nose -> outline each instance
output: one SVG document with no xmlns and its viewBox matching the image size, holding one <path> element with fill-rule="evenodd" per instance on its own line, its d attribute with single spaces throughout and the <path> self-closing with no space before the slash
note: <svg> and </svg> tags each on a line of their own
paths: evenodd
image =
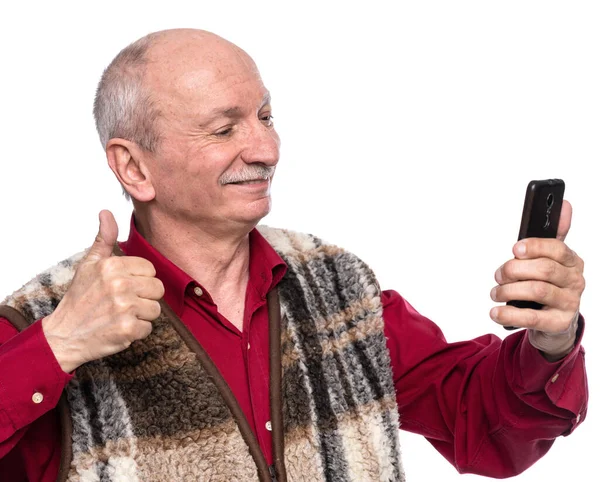
<svg viewBox="0 0 600 482">
<path fill-rule="evenodd" d="M 274 128 L 265 125 L 258 120 L 249 130 L 245 147 L 241 153 L 241 157 L 244 162 L 248 164 L 255 163 L 260 163 L 269 166 L 274 166 L 279 162 L 280 148 L 280 140 L 278 135 Z"/>
</svg>

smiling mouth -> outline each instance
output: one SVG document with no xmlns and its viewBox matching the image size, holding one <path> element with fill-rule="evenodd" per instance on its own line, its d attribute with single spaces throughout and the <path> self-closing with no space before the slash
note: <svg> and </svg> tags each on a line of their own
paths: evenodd
<svg viewBox="0 0 600 482">
<path fill-rule="evenodd" d="M 257 179 L 253 180 L 243 181 L 229 183 L 229 184 L 240 185 L 256 184 L 265 182 L 268 179 Z"/>
</svg>

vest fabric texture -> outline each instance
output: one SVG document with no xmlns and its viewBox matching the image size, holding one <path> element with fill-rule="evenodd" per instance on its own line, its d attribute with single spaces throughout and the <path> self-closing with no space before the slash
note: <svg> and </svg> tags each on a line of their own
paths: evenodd
<svg viewBox="0 0 600 482">
<path fill-rule="evenodd" d="M 154 322 L 151 336 L 133 343 L 126 351 L 80 366 L 63 394 L 69 408 L 63 421 L 63 455 L 59 480 L 86 482 L 268 481 L 272 480 L 296 482 L 404 481 L 398 433 L 399 419 L 388 351 L 385 342 L 379 286 L 370 268 L 354 255 L 311 235 L 260 226 L 259 230 L 288 265 L 287 273 L 278 286 L 279 306 L 277 322 L 280 340 L 270 341 L 281 361 L 279 387 L 271 385 L 272 407 L 272 417 L 281 419 L 281 438 L 273 431 L 274 455 L 281 454 L 281 470 L 268 474 L 260 448 L 228 387 L 206 354 L 165 302 L 160 317 Z M 52 313 L 68 288 L 85 251 L 63 261 L 38 276 L 3 301 L 29 324 Z"/>
</svg>

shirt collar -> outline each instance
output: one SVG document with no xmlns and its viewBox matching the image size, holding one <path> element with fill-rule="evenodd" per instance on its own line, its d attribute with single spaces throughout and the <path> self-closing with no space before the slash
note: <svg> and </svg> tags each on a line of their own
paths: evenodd
<svg viewBox="0 0 600 482">
<path fill-rule="evenodd" d="M 210 301 L 210 295 L 201 284 L 164 256 L 145 239 L 136 228 L 134 214 L 131 215 L 130 230 L 128 240 L 118 243 L 125 255 L 141 257 L 148 260 L 154 265 L 156 272 L 156 277 L 162 281 L 165 288 L 164 299 L 177 315 L 181 316 L 183 309 L 186 291 L 190 285 L 199 286 Z M 249 282 L 248 293 L 252 292 L 264 299 L 267 293 L 281 281 L 288 266 L 256 228 L 249 233 L 250 250 L 249 269 Z"/>
</svg>

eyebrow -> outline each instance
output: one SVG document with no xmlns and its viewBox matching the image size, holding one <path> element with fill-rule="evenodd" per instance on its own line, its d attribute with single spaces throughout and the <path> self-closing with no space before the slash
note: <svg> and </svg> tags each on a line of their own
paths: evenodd
<svg viewBox="0 0 600 482">
<path fill-rule="evenodd" d="M 242 110 L 239 106 L 235 106 L 224 109 L 215 109 L 211 114 L 210 118 L 213 119 L 219 117 L 238 118 L 243 116 Z M 270 104 L 271 100 L 270 92 L 266 92 L 263 98 L 260 108 L 261 109 L 266 105 Z"/>
</svg>

